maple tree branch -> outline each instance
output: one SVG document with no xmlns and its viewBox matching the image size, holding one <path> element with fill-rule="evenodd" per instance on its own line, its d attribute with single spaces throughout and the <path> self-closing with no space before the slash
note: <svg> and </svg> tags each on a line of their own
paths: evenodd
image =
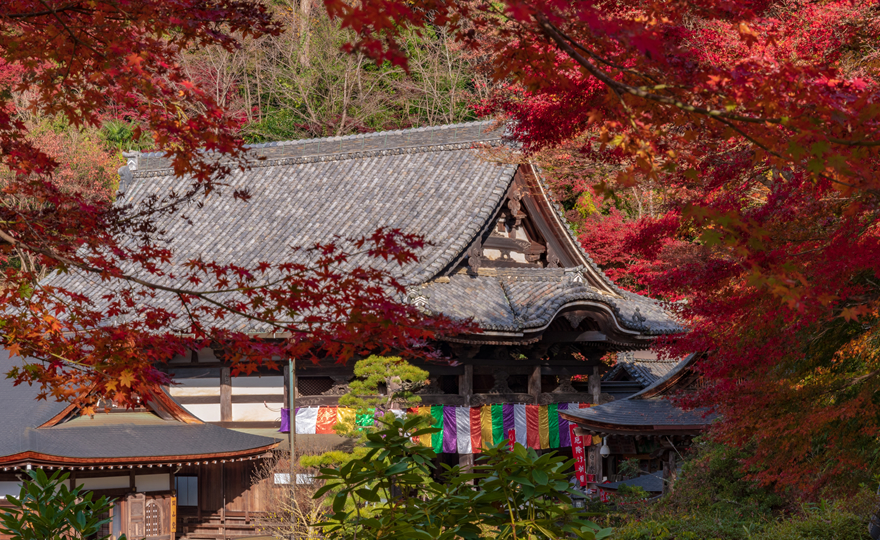
<svg viewBox="0 0 880 540">
<path fill-rule="evenodd" d="M 785 125 L 783 118 L 769 118 L 737 115 L 723 110 L 705 108 L 651 92 L 645 87 L 635 87 L 616 80 L 578 53 L 575 47 L 607 65 L 644 77 L 646 75 L 613 65 L 579 44 L 553 24 L 545 15 L 538 13 L 535 17 L 541 29 L 556 45 L 592 75 L 608 86 L 616 89 L 621 92 L 666 105 L 673 106 L 688 112 L 704 115 L 719 121 L 726 119 L 725 125 L 730 125 L 730 121 L 761 124 L 770 124 Z M 827 137 L 826 140 L 834 144 L 849 146 L 868 147 L 880 146 L 880 141 L 850 140 Z"/>
<path fill-rule="evenodd" d="M 13 19 L 21 19 L 42 17 L 48 15 L 53 15 L 60 12 L 73 11 L 80 13 L 88 13 L 88 10 L 82 8 L 82 2 L 76 2 L 63 6 L 54 8 L 50 8 L 46 5 L 47 9 L 43 11 L 30 12 L 4 15 L 2 18 Z M 45 7 L 45 3 L 41 2 L 44 5 Z"/>
<path fill-rule="evenodd" d="M 649 80 L 658 85 L 662 84 L 656 79 L 649 75 L 612 62 L 600 56 L 571 38 L 567 35 L 563 34 L 566 39 L 576 48 L 580 49 L 594 59 L 608 66 L 633 75 Z"/>
<path fill-rule="evenodd" d="M 275 328 L 298 334 L 308 335 L 310 331 L 298 331 L 293 329 L 292 325 L 296 324 L 296 320 L 280 320 L 257 316 L 249 314 L 233 306 L 213 299 L 211 295 L 227 292 L 239 292 L 259 290 L 284 281 L 284 277 L 272 282 L 252 287 L 243 287 L 212 291 L 190 291 L 183 289 L 156 284 L 127 274 L 120 274 L 113 277 L 139 284 L 150 289 L 160 290 L 175 294 L 184 306 L 192 323 L 194 318 L 183 296 L 192 296 L 235 315 L 257 322 L 267 324 Z M 49 251 L 33 247 L 12 237 L 0 228 L 0 238 L 10 243 L 17 249 L 24 249 L 39 253 L 69 265 L 91 273 L 105 274 L 101 269 L 76 261 Z"/>
<path fill-rule="evenodd" d="M 757 146 L 766 152 L 780 159 L 785 159 L 781 154 L 773 150 L 753 137 L 751 136 L 738 126 L 732 122 L 724 118 L 716 118 L 716 120 L 722 123 L 741 135 L 744 138 L 753 144 Z"/>
<path fill-rule="evenodd" d="M 112 274 L 112 277 L 139 284 L 149 288 L 177 294 L 189 295 L 209 300 L 206 295 L 218 294 L 228 292 L 240 292 L 257 290 L 265 288 L 282 281 L 284 278 L 269 283 L 251 287 L 245 287 L 208 291 L 192 291 L 158 284 L 125 274 Z M 0 239 L 4 240 L 17 248 L 21 248 L 44 255 L 55 260 L 91 273 L 102 274 L 106 272 L 98 268 L 68 258 L 53 252 L 31 246 L 14 238 L 4 231 L 0 229 Z"/>
<path fill-rule="evenodd" d="M 93 47 L 83 42 L 68 26 L 59 15 L 59 10 L 52 8 L 46 4 L 45 0 L 39 0 L 40 4 L 46 7 L 73 41 L 96 54 L 100 58 L 105 58 L 104 54 L 98 51 Z M 71 63 L 68 63 L 67 68 L 67 72 L 64 77 L 65 81 L 71 68 Z"/>
<path fill-rule="evenodd" d="M 723 110 L 713 109 L 708 109 L 650 92 L 644 87 L 635 87 L 615 80 L 577 52 L 571 44 L 574 40 L 556 27 L 542 14 L 536 14 L 536 18 L 539 25 L 547 36 L 562 50 L 592 75 L 608 86 L 615 88 L 622 92 L 666 105 L 674 106 L 688 112 L 693 112 L 715 118 L 720 117 L 738 121 L 753 123 L 767 123 L 782 124 L 782 118 L 765 118 L 735 115 Z"/>
</svg>

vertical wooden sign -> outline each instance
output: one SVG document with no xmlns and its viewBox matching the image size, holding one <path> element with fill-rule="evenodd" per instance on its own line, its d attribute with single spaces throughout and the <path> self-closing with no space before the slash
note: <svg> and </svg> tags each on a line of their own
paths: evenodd
<svg viewBox="0 0 880 540">
<path fill-rule="evenodd" d="M 601 457 L 599 453 L 599 447 L 594 445 L 590 447 L 587 457 L 587 481 L 591 483 L 595 483 L 600 474 Z"/>
<path fill-rule="evenodd" d="M 177 532 L 177 497 L 171 497 L 169 504 L 170 528 L 172 535 Z"/>
<path fill-rule="evenodd" d="M 570 423 L 569 426 L 572 451 L 575 461 L 575 466 L 576 476 L 581 486 L 586 486 L 587 482 L 586 471 L 586 460 L 583 437 L 575 434 L 576 427 L 574 423 Z"/>
</svg>

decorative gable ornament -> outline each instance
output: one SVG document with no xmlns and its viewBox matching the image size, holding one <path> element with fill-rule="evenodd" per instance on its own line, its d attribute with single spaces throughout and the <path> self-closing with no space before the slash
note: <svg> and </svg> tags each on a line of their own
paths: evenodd
<svg viewBox="0 0 880 540">
<path fill-rule="evenodd" d="M 410 286 L 412 287 L 407 287 L 404 299 L 404 304 L 413 306 L 420 311 L 426 314 L 430 314 L 431 312 L 428 307 L 429 296 L 425 295 L 422 291 L 420 287 Z"/>
<path fill-rule="evenodd" d="M 565 269 L 565 274 L 568 286 L 585 286 L 588 282 L 586 275 L 586 270 L 584 266 L 577 266 L 577 267 Z"/>
<path fill-rule="evenodd" d="M 640 310 L 637 306 L 631 318 L 632 322 L 639 324 L 645 323 L 644 322 L 648 319 L 643 315 L 641 314 Z"/>
<path fill-rule="evenodd" d="M 467 250 L 468 260 L 468 264 L 471 270 L 475 273 L 479 271 L 479 269 L 482 265 L 482 245 L 480 240 L 478 237 L 474 244 Z"/>
<path fill-rule="evenodd" d="M 522 206 L 521 202 L 524 196 L 523 192 L 518 188 L 513 190 L 508 201 L 507 205 L 512 215 L 515 219 L 514 228 L 519 227 L 523 219 L 528 215 L 521 211 Z"/>
</svg>

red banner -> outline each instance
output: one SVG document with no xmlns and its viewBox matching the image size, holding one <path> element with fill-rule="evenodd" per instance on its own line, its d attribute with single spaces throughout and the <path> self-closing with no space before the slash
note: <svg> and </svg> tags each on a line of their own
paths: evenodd
<svg viewBox="0 0 880 540">
<path fill-rule="evenodd" d="M 584 442 L 583 437 L 579 435 L 575 435 L 575 429 L 576 427 L 574 423 L 569 423 L 571 445 L 575 463 L 575 469 L 577 478 L 581 486 L 587 486 L 586 463 L 586 458 L 584 448 Z"/>
<path fill-rule="evenodd" d="M 507 438 L 509 442 L 509 447 L 510 451 L 514 451 L 514 446 L 516 442 L 516 434 L 515 429 L 511 429 L 509 430 L 508 431 Z"/>
</svg>

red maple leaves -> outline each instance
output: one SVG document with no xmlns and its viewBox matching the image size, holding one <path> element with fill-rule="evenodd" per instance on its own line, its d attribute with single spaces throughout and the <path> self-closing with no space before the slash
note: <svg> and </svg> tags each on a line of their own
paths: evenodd
<svg viewBox="0 0 880 540">
<path fill-rule="evenodd" d="M 33 360 L 8 374 L 18 382 L 41 384 L 46 396 L 90 402 L 102 397 L 128 406 L 148 397 L 153 388 L 168 381 L 157 365 L 187 351 L 211 346 L 225 351 L 236 372 L 245 372 L 289 358 L 329 358 L 340 362 L 371 351 L 431 357 L 436 354 L 425 345 L 438 334 L 467 328 L 462 323 L 427 315 L 400 302 L 404 290 L 391 271 L 379 270 L 370 262 L 379 259 L 410 263 L 423 240 L 397 231 L 382 229 L 369 238 L 342 239 L 291 250 L 291 263 L 261 262 L 251 268 L 195 258 L 172 267 L 175 251 L 159 241 L 158 219 L 188 202 L 223 189 L 222 176 L 241 162 L 243 146 L 238 134 L 239 121 L 229 116 L 177 63 L 178 54 L 188 48 L 215 45 L 234 50 L 241 36 L 261 36 L 281 30 L 262 4 L 245 0 L 139 0 L 75 2 L 56 0 L 13 0 L 0 6 L 0 85 L 0 161 L 7 170 L 0 199 L 0 231 L 3 280 L 0 297 L 4 313 L 2 340 L 9 353 Z M 50 131 L 37 141 L 23 120 L 27 113 L 77 126 L 97 127 L 114 110 L 148 127 L 155 147 L 164 149 L 176 175 L 191 178 L 190 186 L 138 207 L 112 202 L 112 186 L 101 180 L 114 179 L 117 165 L 103 162 L 101 155 L 81 151 L 68 156 Z M 63 276 L 74 272 L 93 289 L 87 292 Z M 51 280 L 40 280 L 48 271 L 57 273 Z M 228 158 L 221 164 L 214 158 L 219 152 Z M 231 195 L 247 199 L 243 191 Z"/>
</svg>

